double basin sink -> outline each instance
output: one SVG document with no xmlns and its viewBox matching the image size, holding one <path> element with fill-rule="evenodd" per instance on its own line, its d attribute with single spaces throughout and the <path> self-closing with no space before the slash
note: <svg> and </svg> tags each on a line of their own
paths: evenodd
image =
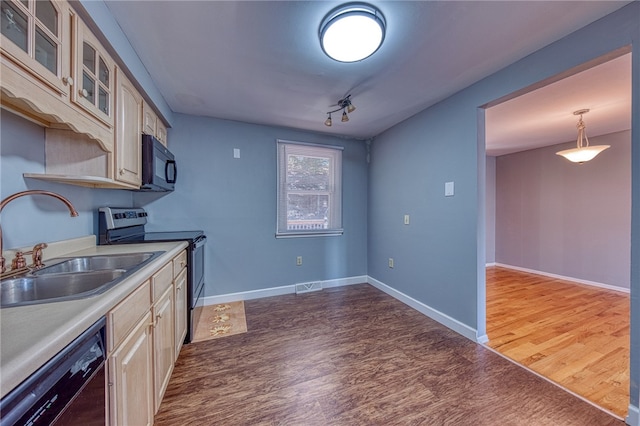
<svg viewBox="0 0 640 426">
<path fill-rule="evenodd" d="M 87 298 L 103 293 L 116 285 L 163 253 L 162 251 L 111 255 L 98 255 L 52 259 L 46 262 L 47 266 L 39 270 L 35 270 L 18 277 L 1 281 L 0 307 L 7 307 L 46 303 Z"/>
</svg>

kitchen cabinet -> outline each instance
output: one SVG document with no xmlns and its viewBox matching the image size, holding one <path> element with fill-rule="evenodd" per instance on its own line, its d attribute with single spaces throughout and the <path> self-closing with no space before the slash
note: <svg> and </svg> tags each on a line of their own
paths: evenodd
<svg viewBox="0 0 640 426">
<path fill-rule="evenodd" d="M 154 316 L 153 338 L 154 356 L 154 414 L 159 409 L 163 396 L 169 382 L 170 377 L 173 370 L 175 349 L 174 340 L 174 296 L 172 266 L 172 262 L 169 262 L 157 273 L 152 278 L 152 290 L 156 295 L 152 311 Z"/>
<path fill-rule="evenodd" d="M 117 111 L 116 128 L 114 178 L 116 180 L 139 188 L 141 184 L 141 142 L 140 138 L 142 118 L 142 97 L 124 73 L 118 70 L 117 77 Z"/>
<path fill-rule="evenodd" d="M 98 144 L 104 151 L 111 152 L 113 145 L 113 120 L 98 120 L 73 101 L 79 84 L 76 76 L 77 70 L 72 69 L 74 53 L 73 48 L 75 41 L 72 37 L 76 28 L 84 26 L 67 1 L 31 0 L 2 0 L 1 7 L 0 72 L 3 78 L 0 80 L 1 100 L 3 106 L 20 114 L 49 128 L 68 129 L 83 135 Z M 105 103 L 107 98 L 103 96 Z"/>
<path fill-rule="evenodd" d="M 142 132 L 146 134 L 151 135 L 155 137 L 165 146 L 167 146 L 167 132 L 166 127 L 160 118 L 156 114 L 155 112 L 149 104 L 145 102 L 143 106 L 143 127 Z"/>
<path fill-rule="evenodd" d="M 153 417 L 159 408 L 170 379 L 175 360 L 176 346 L 176 315 L 175 294 L 186 293 L 186 250 L 163 266 L 107 314 L 107 348 L 109 361 L 110 417 L 112 425 L 142 425 L 153 424 Z M 174 278 L 174 263 L 181 261 L 184 266 L 179 274 L 181 291 L 176 289 Z M 184 308 L 180 309 L 186 324 L 186 298 L 183 298 Z M 186 325 L 182 339 L 186 333 Z"/>
<path fill-rule="evenodd" d="M 69 91 L 73 83 L 70 73 L 70 8 L 66 2 L 40 1 L 31 0 L 25 1 L 3 0 L 1 4 L 1 15 L 2 53 L 15 63 L 21 65 L 41 88 L 62 97 L 68 97 Z"/>
<path fill-rule="evenodd" d="M 175 359 L 177 359 L 187 334 L 187 316 L 188 312 L 187 303 L 187 258 L 186 251 L 184 251 L 173 259 L 174 288 L 175 294 L 174 298 L 175 304 Z"/>
<path fill-rule="evenodd" d="M 0 76 L 1 105 L 45 127 L 45 173 L 24 175 L 24 177 L 98 188 L 138 189 L 141 181 L 141 158 L 140 135 L 143 130 L 143 97 L 124 73 L 110 54 L 111 46 L 102 44 L 99 38 L 77 14 L 70 2 L 63 0 L 1 0 Z M 152 113 L 153 134 L 166 145 L 167 141 L 166 127 L 155 113 L 151 104 L 144 110 Z"/>
<path fill-rule="evenodd" d="M 109 391 L 110 406 L 109 412 L 111 425 L 152 425 L 154 413 L 153 408 L 153 369 L 152 320 L 150 308 L 150 282 L 148 280 L 107 314 L 107 336 Z"/>
<path fill-rule="evenodd" d="M 114 114 L 113 110 L 114 100 L 113 94 L 115 85 L 114 81 L 115 69 L 115 64 L 106 50 L 82 20 L 76 18 L 76 36 L 74 58 L 75 67 L 74 72 L 75 90 L 72 91 L 72 101 L 109 127 L 114 127 Z"/>
</svg>

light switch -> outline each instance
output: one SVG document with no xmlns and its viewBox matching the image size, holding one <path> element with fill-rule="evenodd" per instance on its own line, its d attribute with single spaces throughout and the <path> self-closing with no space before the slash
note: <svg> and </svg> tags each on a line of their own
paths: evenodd
<svg viewBox="0 0 640 426">
<path fill-rule="evenodd" d="M 233 149 L 233 154 L 234 158 L 238 159 L 239 157 L 240 159 L 240 149 L 236 148 Z"/>
<path fill-rule="evenodd" d="M 407 215 L 404 215 L 404 223 L 405 225 L 409 225 L 410 221 L 410 217 L 407 213 Z"/>
<path fill-rule="evenodd" d="M 445 182 L 445 197 L 454 196 L 454 182 Z"/>
</svg>

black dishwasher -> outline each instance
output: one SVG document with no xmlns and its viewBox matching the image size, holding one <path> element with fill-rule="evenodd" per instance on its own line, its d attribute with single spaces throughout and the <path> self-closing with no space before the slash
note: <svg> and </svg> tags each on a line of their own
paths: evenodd
<svg viewBox="0 0 640 426">
<path fill-rule="evenodd" d="M 105 319 L 102 318 L 83 333 L 0 401 L 0 426 L 25 425 L 105 425 L 106 419 L 105 368 Z"/>
</svg>

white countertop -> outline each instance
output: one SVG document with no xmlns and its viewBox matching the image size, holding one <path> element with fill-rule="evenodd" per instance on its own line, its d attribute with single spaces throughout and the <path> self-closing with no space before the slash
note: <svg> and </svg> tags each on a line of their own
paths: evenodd
<svg viewBox="0 0 640 426">
<path fill-rule="evenodd" d="M 48 303 L 0 309 L 0 390 L 3 397 L 116 305 L 149 277 L 187 246 L 187 242 L 165 242 L 158 243 L 94 246 L 66 254 L 63 256 L 78 256 L 104 254 L 115 254 L 160 251 L 165 251 L 150 263 L 134 273 L 129 277 L 104 293 L 89 298 L 55 303 Z"/>
</svg>

